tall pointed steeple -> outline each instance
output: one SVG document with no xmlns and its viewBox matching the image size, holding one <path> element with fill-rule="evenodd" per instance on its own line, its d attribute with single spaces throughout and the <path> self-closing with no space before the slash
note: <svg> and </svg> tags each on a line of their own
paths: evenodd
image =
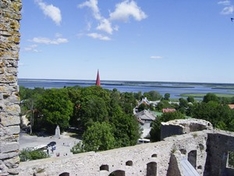
<svg viewBox="0 0 234 176">
<path fill-rule="evenodd" d="M 99 69 L 97 72 L 96 82 L 96 86 L 101 86 L 99 73 Z"/>
</svg>

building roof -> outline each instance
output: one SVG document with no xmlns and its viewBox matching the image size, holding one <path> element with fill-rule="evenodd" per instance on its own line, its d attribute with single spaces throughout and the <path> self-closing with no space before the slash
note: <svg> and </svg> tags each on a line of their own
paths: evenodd
<svg viewBox="0 0 234 176">
<path fill-rule="evenodd" d="M 149 111 L 147 110 L 143 110 L 143 111 L 136 113 L 135 116 L 139 119 L 145 121 L 146 120 L 151 121 L 155 120 L 156 117 Z"/>
<path fill-rule="evenodd" d="M 177 110 L 173 108 L 163 108 L 162 111 L 163 113 L 174 112 Z"/>
<path fill-rule="evenodd" d="M 234 104 L 230 104 L 228 105 L 230 109 L 234 109 Z"/>
</svg>

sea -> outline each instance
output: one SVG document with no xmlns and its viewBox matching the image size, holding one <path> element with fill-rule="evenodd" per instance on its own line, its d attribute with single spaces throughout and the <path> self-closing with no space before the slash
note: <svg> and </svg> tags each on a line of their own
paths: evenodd
<svg viewBox="0 0 234 176">
<path fill-rule="evenodd" d="M 113 90 L 115 88 L 121 92 L 133 92 L 135 93 L 140 92 L 145 93 L 143 92 L 155 91 L 159 92 L 162 96 L 166 93 L 170 93 L 170 98 L 180 98 L 182 94 L 193 94 L 191 93 L 200 94 L 205 94 L 210 93 L 234 95 L 234 84 L 222 83 L 204 83 L 182 82 L 162 82 L 140 81 L 120 81 L 103 80 L 101 83 L 101 87 L 105 89 Z M 86 87 L 95 85 L 95 80 L 82 80 L 60 79 L 32 79 L 18 78 L 18 85 L 21 86 L 32 89 L 37 88 L 43 88 L 47 89 L 52 88 L 58 88 L 78 86 L 82 87 Z"/>
</svg>

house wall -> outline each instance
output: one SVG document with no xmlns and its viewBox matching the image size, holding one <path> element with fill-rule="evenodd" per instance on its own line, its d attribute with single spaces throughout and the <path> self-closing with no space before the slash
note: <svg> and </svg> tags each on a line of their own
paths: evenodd
<svg viewBox="0 0 234 176">
<path fill-rule="evenodd" d="M 19 112 L 20 114 L 19 99 L 17 80 L 17 75 L 18 59 L 19 49 L 20 35 L 19 30 L 20 26 L 19 22 L 21 18 L 20 12 L 22 5 L 20 0 L 1 0 L 0 3 L 0 175 L 14 175 L 18 174 L 19 156 L 18 158 L 19 150 L 19 136 L 20 126 L 19 128 L 20 121 Z"/>
</svg>

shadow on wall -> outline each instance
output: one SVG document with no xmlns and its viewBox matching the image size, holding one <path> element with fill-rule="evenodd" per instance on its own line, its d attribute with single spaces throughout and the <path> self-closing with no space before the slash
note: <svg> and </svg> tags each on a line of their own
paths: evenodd
<svg viewBox="0 0 234 176">
<path fill-rule="evenodd" d="M 59 175 L 60 176 L 69 176 L 71 175 L 67 172 L 64 172 Z"/>
</svg>

